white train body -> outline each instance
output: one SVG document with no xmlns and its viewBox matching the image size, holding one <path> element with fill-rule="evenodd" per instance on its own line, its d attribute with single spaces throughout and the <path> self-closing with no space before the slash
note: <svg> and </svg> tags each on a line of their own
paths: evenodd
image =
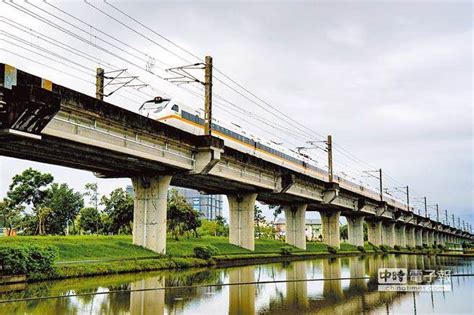
<svg viewBox="0 0 474 315">
<path fill-rule="evenodd" d="M 287 168 L 299 173 L 306 174 L 324 181 L 328 181 L 328 172 L 318 167 L 315 162 L 308 157 L 286 148 L 278 144 L 256 136 L 242 129 L 239 125 L 215 119 L 213 119 L 213 136 L 220 138 L 224 141 L 225 146 Z M 193 134 L 198 135 L 204 135 L 204 121 L 202 112 L 180 103 L 175 100 L 171 100 L 158 104 L 151 103 L 145 105 L 141 108 L 140 113 L 150 118 Z M 342 187 L 374 199 L 379 199 L 379 193 L 352 182 L 347 179 L 340 176 L 335 176 L 334 181 L 338 183 Z M 403 209 L 403 203 L 386 197 Z"/>
</svg>

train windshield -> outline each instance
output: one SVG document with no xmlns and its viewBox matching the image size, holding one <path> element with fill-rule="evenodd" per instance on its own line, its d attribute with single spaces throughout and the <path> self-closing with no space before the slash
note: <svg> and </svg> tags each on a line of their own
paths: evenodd
<svg viewBox="0 0 474 315">
<path fill-rule="evenodd" d="M 163 102 L 158 104 L 152 103 L 147 103 L 142 107 L 142 111 L 157 113 L 161 112 L 169 103 L 171 101 L 165 101 Z"/>
</svg>

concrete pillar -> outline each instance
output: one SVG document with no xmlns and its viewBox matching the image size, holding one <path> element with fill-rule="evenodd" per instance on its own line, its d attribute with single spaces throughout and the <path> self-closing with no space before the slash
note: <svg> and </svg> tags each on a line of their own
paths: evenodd
<svg viewBox="0 0 474 315">
<path fill-rule="evenodd" d="M 363 216 L 359 216 L 357 217 L 347 217 L 349 243 L 356 246 L 364 246 L 364 231 L 363 226 L 364 218 Z"/>
<path fill-rule="evenodd" d="M 307 294 L 307 284 L 308 284 L 305 280 L 307 279 L 306 266 L 306 261 L 293 261 L 286 270 L 286 280 L 289 280 L 286 283 L 286 305 L 295 309 L 301 310 L 306 309 L 309 305 L 309 300 Z"/>
<path fill-rule="evenodd" d="M 395 244 L 395 223 L 388 223 L 382 225 L 384 232 L 383 236 L 384 234 L 383 244 L 389 246 L 393 248 Z"/>
<path fill-rule="evenodd" d="M 422 232 L 422 244 L 426 244 L 429 245 L 429 230 L 427 229 L 423 229 Z"/>
<path fill-rule="evenodd" d="M 368 241 L 373 244 L 373 245 L 378 246 L 382 245 L 382 222 L 380 221 L 369 221 L 371 222 L 367 222 L 368 232 Z"/>
<path fill-rule="evenodd" d="M 367 289 L 366 279 L 362 279 L 366 276 L 365 271 L 365 258 L 362 256 L 352 256 L 354 257 L 349 257 L 350 277 L 349 290 L 357 292 L 365 292 Z"/>
<path fill-rule="evenodd" d="M 408 245 L 412 247 L 416 246 L 416 240 L 415 231 L 415 227 L 411 226 L 407 226 L 406 228 L 407 244 Z"/>
<path fill-rule="evenodd" d="M 415 228 L 415 240 L 416 246 L 422 246 L 423 242 L 423 235 L 422 237 L 423 231 L 422 233 L 423 229 L 421 228 Z"/>
<path fill-rule="evenodd" d="M 252 284 L 246 285 L 229 285 L 229 307 L 228 314 L 255 314 L 255 307 L 256 285 Z M 244 283 L 255 282 L 255 266 L 246 266 L 242 267 L 229 269 L 229 280 L 230 284 Z"/>
<path fill-rule="evenodd" d="M 285 226 L 286 243 L 294 246 L 301 249 L 306 249 L 305 221 L 305 217 L 307 205 L 301 205 L 297 206 L 288 206 L 284 207 L 285 217 Z"/>
<path fill-rule="evenodd" d="M 341 275 L 341 266 L 340 259 L 327 259 L 323 261 L 323 276 L 325 280 L 323 282 L 323 297 L 330 301 L 338 301 L 343 298 L 343 294 L 341 280 L 340 281 Z"/>
<path fill-rule="evenodd" d="M 333 246 L 339 249 L 340 245 L 340 222 L 339 224 L 340 211 L 320 211 L 321 218 L 322 224 L 322 232 L 323 242 L 330 246 Z"/>
<path fill-rule="evenodd" d="M 429 245 L 431 246 L 435 244 L 435 239 L 434 235 L 435 231 L 431 230 L 430 229 L 428 236 Z"/>
<path fill-rule="evenodd" d="M 133 228 L 133 244 L 144 247 L 158 253 L 166 254 L 166 235 L 167 205 L 167 195 L 171 176 L 146 177 L 140 177 L 132 178 L 135 196 L 134 203 Z"/>
<path fill-rule="evenodd" d="M 250 194 L 236 195 L 227 195 L 229 206 L 230 219 L 229 222 L 229 239 L 230 243 L 252 251 L 255 249 L 254 240 L 254 214 L 257 195 L 255 192 Z"/>
<path fill-rule="evenodd" d="M 396 236 L 395 243 L 400 246 L 402 247 L 406 247 L 407 243 L 406 234 L 406 226 L 405 224 L 401 224 L 403 225 L 396 226 Z"/>
<path fill-rule="evenodd" d="M 161 276 L 159 277 L 152 277 L 136 281 L 131 283 L 130 302 L 130 314 L 140 314 L 144 315 L 149 314 L 165 314 L 165 290 L 155 289 L 157 288 L 165 288 L 165 278 Z"/>
</svg>

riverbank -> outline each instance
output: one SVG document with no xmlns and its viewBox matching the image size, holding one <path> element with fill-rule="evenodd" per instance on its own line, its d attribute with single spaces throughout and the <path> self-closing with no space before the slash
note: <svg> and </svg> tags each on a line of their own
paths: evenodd
<svg viewBox="0 0 474 315">
<path fill-rule="evenodd" d="M 29 277 L 29 281 L 72 278 L 77 277 L 149 271 L 167 269 L 179 269 L 208 266 L 229 266 L 324 257 L 332 257 L 379 253 L 385 253 L 366 242 L 363 253 L 353 245 L 342 243 L 340 249 L 336 252 L 332 251 L 326 244 L 318 242 L 308 242 L 306 250 L 298 249 L 276 240 L 263 240 L 257 239 L 255 243 L 255 251 L 250 251 L 228 243 L 228 237 L 216 237 L 184 238 L 179 240 L 167 239 L 167 255 L 160 255 L 141 247 L 133 245 L 131 236 L 91 236 L 17 237 L 0 239 L 0 247 L 10 247 L 26 245 L 49 246 L 57 249 L 58 255 L 54 263 L 54 273 L 47 275 L 36 274 Z M 205 246 L 212 245 L 218 249 L 219 253 L 207 260 L 194 257 L 193 249 L 198 246 Z M 398 251 L 389 248 L 387 252 L 410 254 L 441 254 L 436 249 L 410 251 L 402 249 Z"/>
</svg>

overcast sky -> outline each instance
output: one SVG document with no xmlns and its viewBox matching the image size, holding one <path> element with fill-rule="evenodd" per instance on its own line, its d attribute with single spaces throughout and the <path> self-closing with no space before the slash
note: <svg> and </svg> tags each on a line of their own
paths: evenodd
<svg viewBox="0 0 474 315">
<path fill-rule="evenodd" d="M 414 197 L 427 196 L 430 204 L 439 203 L 441 209 L 460 216 L 474 224 L 473 205 L 473 100 L 472 77 L 473 11 L 470 1 L 423 2 L 389 1 L 224 2 L 134 2 L 111 2 L 158 32 L 199 56 L 213 55 L 216 67 L 295 120 L 323 135 L 332 134 L 336 143 L 373 167 L 381 168 L 398 182 L 388 179 L 386 187 L 410 184 Z M 174 67 L 185 64 L 150 41 L 117 23 L 83 2 L 52 2 L 55 6 L 92 25 L 88 27 L 39 1 L 38 6 L 80 27 L 83 31 L 71 27 L 30 5 L 17 1 L 25 8 L 74 31 L 93 43 L 119 54 L 141 66 L 145 64 L 130 54 L 141 55 L 135 49 L 156 58 L 155 72 L 161 75 L 159 59 Z M 195 107 L 203 106 L 201 101 L 113 56 L 65 34 L 1 2 L 0 11 L 4 16 L 119 67 L 125 67 L 145 81 L 153 84 L 156 90 L 145 89 L 152 95 L 163 91 Z M 93 79 L 73 68 L 83 69 L 74 64 L 69 68 L 3 41 L 18 42 L 2 32 L 0 47 L 75 74 L 91 82 L 84 82 L 4 51 L 0 51 L 1 61 L 91 95 L 95 93 Z M 30 166 L 53 174 L 57 181 L 67 183 L 80 191 L 86 182 L 97 181 L 103 194 L 119 186 L 129 185 L 129 180 L 98 180 L 88 172 L 0 157 L 0 197 L 5 194 L 12 176 Z M 240 124 L 258 134 L 289 146 L 303 143 L 280 130 L 240 119 L 216 107 L 217 116 Z M 98 64 L 81 59 L 45 42 L 33 35 L 27 35 L 2 22 L 0 28 L 31 43 L 63 55 L 94 71 Z M 247 110 L 284 125 L 285 121 L 276 121 L 272 115 L 220 85 L 216 81 L 216 93 Z M 101 2 L 91 2 L 95 6 L 118 18 L 162 46 L 183 53 L 160 37 L 140 27 Z M 368 169 L 335 153 L 337 172 Z M 112 103 L 134 110 L 145 100 L 144 96 L 131 101 L 117 95 L 109 99 Z M 130 46 L 125 47 L 103 34 L 98 33 L 93 27 L 118 38 Z M 309 152 L 324 166 L 324 155 L 317 151 Z M 108 46 L 98 38 L 105 38 L 123 49 Z M 124 97 L 133 98 L 126 92 L 120 92 Z"/>
</svg>

